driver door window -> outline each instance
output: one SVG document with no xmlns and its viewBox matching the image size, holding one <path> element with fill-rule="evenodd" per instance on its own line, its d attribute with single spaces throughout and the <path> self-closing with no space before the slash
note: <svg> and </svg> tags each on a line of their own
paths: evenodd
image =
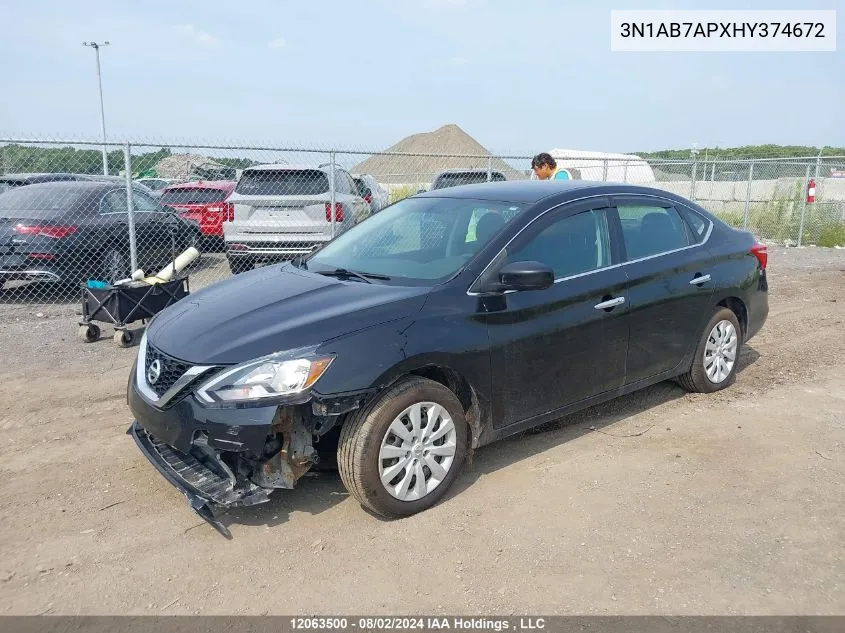
<svg viewBox="0 0 845 633">
<path fill-rule="evenodd" d="M 553 268 L 557 280 L 605 268 L 611 264 L 610 241 L 606 209 L 582 211 L 575 215 L 554 221 L 523 244 L 508 252 L 507 262 L 526 261 L 537 261 Z"/>
</svg>

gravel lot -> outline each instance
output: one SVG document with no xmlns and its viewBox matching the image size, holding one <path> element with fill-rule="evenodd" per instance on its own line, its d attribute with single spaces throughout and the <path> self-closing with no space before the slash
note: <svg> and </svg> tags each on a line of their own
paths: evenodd
<svg viewBox="0 0 845 633">
<path fill-rule="evenodd" d="M 183 497 L 147 463 L 124 432 L 130 422 L 124 388 L 136 349 L 118 350 L 109 339 L 88 346 L 76 341 L 76 304 L 18 307 L 15 289 L 0 295 L 0 532 L 0 610 L 6 614 L 443 613 L 532 614 L 843 614 L 845 606 L 845 250 L 773 248 L 770 253 L 771 313 L 766 327 L 741 354 L 742 370 L 733 387 L 712 396 L 688 395 L 668 382 L 567 418 L 543 430 L 480 449 L 444 502 L 420 515 L 391 523 L 370 516 L 346 495 L 335 472 L 322 472 L 303 480 L 296 491 L 277 493 L 273 502 L 228 516 L 234 540 L 225 540 L 188 510 Z M 208 267 L 192 281 L 195 288 L 218 273 Z"/>
</svg>

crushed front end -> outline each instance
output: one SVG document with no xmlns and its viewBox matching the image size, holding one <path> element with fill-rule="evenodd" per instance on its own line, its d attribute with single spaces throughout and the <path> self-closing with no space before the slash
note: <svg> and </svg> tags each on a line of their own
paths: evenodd
<svg viewBox="0 0 845 633">
<path fill-rule="evenodd" d="M 135 419 L 128 431 L 141 451 L 163 476 L 186 496 L 191 508 L 227 538 L 232 538 L 230 532 L 215 515 L 215 510 L 250 506 L 266 502 L 274 489 L 289 489 L 320 460 L 315 445 L 336 423 L 343 408 L 313 402 L 309 392 L 301 392 L 263 406 L 208 406 L 197 394 L 199 387 L 216 376 L 230 372 L 231 368 L 192 365 L 166 355 L 148 344 L 145 335 L 128 384 L 128 403 Z"/>
</svg>

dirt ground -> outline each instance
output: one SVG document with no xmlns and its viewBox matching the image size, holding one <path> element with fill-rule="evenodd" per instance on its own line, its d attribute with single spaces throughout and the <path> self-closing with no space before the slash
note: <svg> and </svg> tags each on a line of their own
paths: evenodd
<svg viewBox="0 0 845 633">
<path fill-rule="evenodd" d="M 771 312 L 767 325 L 742 353 L 742 370 L 734 387 L 713 396 L 689 395 L 668 382 L 567 418 L 547 429 L 480 449 L 443 503 L 420 515 L 391 523 L 370 516 L 345 494 L 336 472 L 307 477 L 294 492 L 279 492 L 271 503 L 227 516 L 234 539 L 227 541 L 187 509 L 184 498 L 148 464 L 125 433 L 130 420 L 124 397 L 128 371 L 137 349 L 119 350 L 108 339 L 87 346 L 76 341 L 74 305 L 44 305 L 33 310 L 0 300 L 0 322 L 0 614 L 292 614 L 296 613 L 393 614 L 845 614 L 845 250 L 773 249 L 770 254 Z"/>
</svg>

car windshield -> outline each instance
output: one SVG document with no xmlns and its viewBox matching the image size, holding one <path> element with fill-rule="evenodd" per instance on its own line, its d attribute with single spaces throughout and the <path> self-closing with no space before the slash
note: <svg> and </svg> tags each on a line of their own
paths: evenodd
<svg viewBox="0 0 845 633">
<path fill-rule="evenodd" d="M 205 204 L 224 201 L 227 196 L 226 191 L 220 189 L 208 188 L 187 188 L 173 188 L 167 189 L 161 194 L 160 202 L 165 205 L 172 204 L 180 204 L 184 205 L 195 204 Z"/>
<path fill-rule="evenodd" d="M 271 170 L 257 169 L 245 171 L 238 183 L 235 190 L 238 194 L 249 195 L 317 195 L 324 194 L 329 191 L 329 179 L 323 171 L 315 169 L 287 169 Z"/>
<path fill-rule="evenodd" d="M 340 269 L 386 276 L 416 285 L 432 285 L 448 279 L 456 273 L 495 235 L 518 215 L 523 207 L 511 203 L 469 199 L 421 197 L 402 200 L 343 233 L 306 260 L 306 267 L 317 272 Z"/>
</svg>

